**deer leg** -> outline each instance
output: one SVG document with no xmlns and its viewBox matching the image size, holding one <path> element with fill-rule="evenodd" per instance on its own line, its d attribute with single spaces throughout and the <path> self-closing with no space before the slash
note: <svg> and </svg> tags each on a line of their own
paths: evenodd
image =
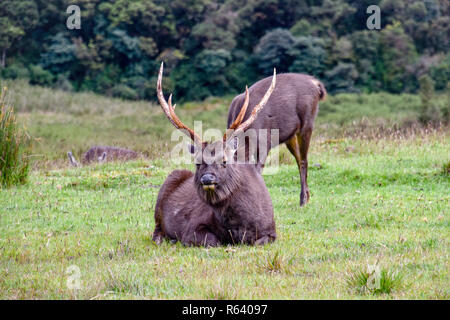
<svg viewBox="0 0 450 320">
<path fill-rule="evenodd" d="M 297 163 L 300 178 L 301 182 L 300 205 L 301 207 L 304 203 L 303 204 L 304 193 L 304 188 L 302 176 L 301 172 L 302 172 L 301 160 L 300 151 L 300 147 L 298 138 L 297 134 L 294 134 L 287 142 L 286 140 L 286 145 L 288 149 L 295 158 Z"/>
<path fill-rule="evenodd" d="M 267 235 L 265 236 L 260 238 L 256 240 L 254 244 L 257 245 L 264 245 L 274 241 L 275 239 L 271 236 Z"/>
<path fill-rule="evenodd" d="M 220 241 L 215 234 L 212 233 L 206 230 L 196 230 L 193 235 L 190 235 L 182 238 L 181 242 L 189 246 L 191 245 L 209 247 L 215 247 L 220 245 Z"/>
<path fill-rule="evenodd" d="M 308 161 L 307 157 L 310 141 L 312 133 L 312 128 L 305 128 L 299 133 L 297 133 L 297 140 L 299 141 L 300 149 L 300 165 L 301 185 L 300 206 L 304 205 L 309 201 L 310 197 L 310 193 L 307 182 Z"/>
<path fill-rule="evenodd" d="M 256 167 L 259 173 L 262 173 L 270 151 L 273 146 L 272 145 L 271 137 L 271 133 L 268 133 L 267 136 L 266 140 L 262 139 L 258 140 L 257 143 L 257 147 L 254 153 L 257 160 L 257 163 Z"/>
<path fill-rule="evenodd" d="M 157 245 L 160 245 L 162 243 L 164 236 L 164 234 L 161 229 L 159 225 L 157 225 L 154 231 L 152 239 Z"/>
</svg>

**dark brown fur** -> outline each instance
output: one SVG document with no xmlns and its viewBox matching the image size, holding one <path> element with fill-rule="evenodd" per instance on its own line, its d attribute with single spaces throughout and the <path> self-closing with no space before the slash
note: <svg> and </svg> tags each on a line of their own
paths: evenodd
<svg viewBox="0 0 450 320">
<path fill-rule="evenodd" d="M 186 170 L 175 170 L 167 178 L 159 192 L 155 209 L 155 228 L 152 239 L 159 244 L 163 238 L 181 242 L 186 245 L 196 245 L 215 246 L 223 244 L 235 244 L 239 243 L 254 244 L 263 244 L 274 241 L 276 237 L 275 225 L 271 200 L 263 179 L 253 164 L 226 164 L 219 160 L 209 164 L 202 162 L 198 164 L 195 174 Z M 205 186 L 201 181 L 201 177 L 207 174 L 215 175 L 215 182 L 214 189 L 205 190 Z M 224 154 L 214 155 L 215 159 L 223 158 Z"/>
<path fill-rule="evenodd" d="M 300 206 L 306 204 L 310 197 L 307 181 L 307 172 L 308 164 L 307 155 L 315 119 L 318 112 L 318 102 L 326 98 L 326 90 L 322 83 L 310 75 L 289 73 L 277 75 L 277 85 L 264 108 L 249 128 L 258 129 L 268 129 L 268 141 L 258 141 L 258 149 L 247 151 L 256 157 L 258 170 L 262 171 L 267 154 L 260 160 L 259 155 L 259 148 L 263 142 L 267 144 L 267 152 L 277 145 L 271 145 L 270 134 L 270 129 L 279 129 L 279 143 L 286 143 L 286 145 L 297 161 L 301 181 Z M 271 76 L 259 81 L 249 88 L 250 100 L 245 116 L 244 121 L 248 118 L 255 105 L 265 93 L 271 82 Z M 231 103 L 228 116 L 228 128 L 236 118 L 244 101 L 244 94 L 239 94 Z"/>
</svg>

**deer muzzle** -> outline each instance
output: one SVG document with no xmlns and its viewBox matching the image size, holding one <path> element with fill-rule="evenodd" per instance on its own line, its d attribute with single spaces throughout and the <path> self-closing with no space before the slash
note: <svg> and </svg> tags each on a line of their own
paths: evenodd
<svg viewBox="0 0 450 320">
<path fill-rule="evenodd" d="M 207 173 L 203 175 L 202 175 L 200 179 L 200 183 L 201 183 L 204 190 L 209 191 L 213 191 L 215 188 L 217 182 L 216 180 L 216 176 L 213 174 Z"/>
</svg>

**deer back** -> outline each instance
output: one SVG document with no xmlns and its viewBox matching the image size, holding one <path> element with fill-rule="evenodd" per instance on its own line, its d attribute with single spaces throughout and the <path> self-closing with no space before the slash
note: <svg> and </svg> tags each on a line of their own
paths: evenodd
<svg viewBox="0 0 450 320">
<path fill-rule="evenodd" d="M 309 75 L 292 73 L 277 75 L 277 85 L 264 108 L 249 128 L 258 129 L 279 129 L 280 144 L 289 139 L 303 124 L 307 123 L 312 124 L 318 111 L 318 102 L 324 99 L 327 94 L 323 85 L 320 81 Z M 270 86 L 271 76 L 257 82 L 249 88 L 250 99 L 249 104 L 244 117 L 244 120 L 248 118 L 255 105 Z M 245 94 L 240 94 L 233 99 L 229 109 L 227 125 L 229 127 L 238 114 L 245 98 Z"/>
</svg>

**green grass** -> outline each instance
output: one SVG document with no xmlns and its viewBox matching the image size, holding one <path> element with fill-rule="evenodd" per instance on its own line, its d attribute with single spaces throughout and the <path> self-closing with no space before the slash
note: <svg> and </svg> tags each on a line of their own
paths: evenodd
<svg viewBox="0 0 450 320">
<path fill-rule="evenodd" d="M 392 271 L 385 269 L 380 269 L 376 270 L 374 266 L 370 266 L 365 270 L 358 270 L 351 273 L 348 280 L 348 284 L 349 288 L 356 290 L 357 293 L 362 294 L 389 294 L 395 290 L 401 290 L 403 285 L 402 280 L 402 275 L 397 272 L 399 271 Z"/>
<path fill-rule="evenodd" d="M 377 141 L 347 139 L 334 143 L 315 141 L 310 154 L 311 163 L 320 163 L 322 168 L 311 167 L 309 177 L 312 199 L 306 207 L 299 209 L 299 180 L 296 165 L 282 165 L 278 174 L 264 177 L 274 205 L 278 236 L 275 243 L 261 247 L 240 246 L 213 248 L 186 248 L 178 244 L 163 243 L 159 248 L 150 241 L 154 224 L 153 211 L 159 186 L 175 165 L 163 160 L 133 162 L 125 164 L 108 164 L 77 169 L 39 170 L 32 173 L 29 184 L 0 192 L 1 213 L 0 228 L 0 298 L 80 298 L 84 299 L 155 298 L 243 299 L 262 298 L 317 298 L 448 299 L 450 286 L 448 257 L 449 239 L 449 176 L 442 169 L 449 159 L 448 133 L 436 132 L 425 135 L 398 139 L 384 138 Z M 356 270 L 364 271 L 377 261 L 383 270 L 400 274 L 402 279 L 384 285 L 387 289 L 377 293 L 360 289 L 361 283 L 349 287 L 349 275 Z M 66 285 L 69 275 L 65 272 L 70 265 L 79 266 L 81 273 L 81 290 L 70 290 Z M 351 143 L 353 151 L 345 151 Z"/>
<path fill-rule="evenodd" d="M 186 248 L 179 244 L 164 243 L 157 247 L 151 240 L 154 225 L 153 212 L 159 187 L 173 168 L 194 168 L 190 165 L 176 166 L 167 156 L 171 127 L 158 109 L 145 103 L 115 100 L 88 94 L 45 93 L 44 89 L 22 85 L 29 94 L 26 104 L 17 103 L 20 118 L 41 142 L 35 148 L 36 160 L 28 184 L 0 190 L 0 299 L 175 299 L 449 299 L 449 245 L 450 179 L 448 173 L 450 149 L 448 128 L 388 132 L 347 136 L 332 130 L 340 122 L 324 111 L 327 122 L 322 122 L 320 113 L 309 155 L 310 167 L 308 179 L 312 196 L 309 205 L 299 209 L 299 180 L 297 167 L 285 147 L 280 148 L 281 166 L 277 174 L 263 176 L 273 201 L 278 238 L 273 244 L 257 247 L 243 245 L 214 248 Z M 86 149 L 93 144 L 115 143 L 147 152 L 150 157 L 127 163 L 113 163 L 70 169 L 66 163 L 65 151 Z M 178 107 L 182 120 L 204 119 L 209 127 L 224 128 L 227 100 L 211 99 L 199 105 L 193 104 Z M 380 290 L 366 290 L 369 265 L 380 266 L 382 283 Z M 74 274 L 71 265 L 80 270 L 80 289 L 70 289 Z M 87 113 L 74 113 L 75 105 L 86 107 Z M 380 119 L 368 118 L 372 127 Z M 346 128 L 361 128 L 348 122 Z"/>
<path fill-rule="evenodd" d="M 11 103 L 20 114 L 23 121 L 31 135 L 36 138 L 33 159 L 35 168 L 60 167 L 68 163 L 66 154 L 70 149 L 77 158 L 93 145 L 110 145 L 127 147 L 142 153 L 150 159 L 157 159 L 167 155 L 173 144 L 170 139 L 173 128 L 162 112 L 159 106 L 153 103 L 142 101 L 127 101 L 110 98 L 90 93 L 72 93 L 29 85 L 25 80 L 3 82 L 11 89 Z M 328 97 L 326 101 L 321 103 L 314 133 L 315 137 L 335 138 L 352 134 L 374 136 L 380 133 L 390 132 L 392 127 L 412 126 L 419 119 L 421 104 L 419 96 L 410 94 L 395 95 L 384 93 L 375 94 L 343 94 Z M 233 96 L 222 98 L 210 98 L 201 103 L 191 102 L 177 107 L 177 115 L 189 126 L 193 126 L 194 119 L 203 121 L 203 132 L 209 128 L 226 129 L 228 108 Z M 441 108 L 450 108 L 450 95 L 440 94 L 434 103 Z M 174 96 L 174 104 L 178 100 Z"/>
</svg>

